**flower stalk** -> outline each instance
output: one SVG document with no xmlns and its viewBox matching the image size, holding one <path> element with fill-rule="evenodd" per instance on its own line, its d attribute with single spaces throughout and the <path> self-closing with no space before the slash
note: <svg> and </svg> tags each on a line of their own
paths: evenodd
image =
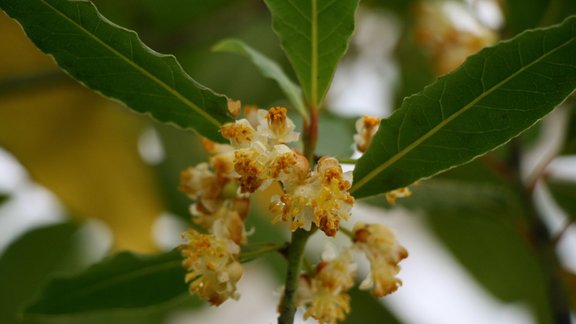
<svg viewBox="0 0 576 324">
<path fill-rule="evenodd" d="M 294 320 L 294 316 L 297 308 L 296 299 L 298 286 L 305 248 L 308 239 L 314 232 L 314 230 L 308 231 L 299 229 L 292 233 L 290 245 L 287 252 L 287 258 L 288 264 L 283 297 L 280 306 L 280 315 L 278 318 L 278 324 L 292 324 Z"/>
</svg>

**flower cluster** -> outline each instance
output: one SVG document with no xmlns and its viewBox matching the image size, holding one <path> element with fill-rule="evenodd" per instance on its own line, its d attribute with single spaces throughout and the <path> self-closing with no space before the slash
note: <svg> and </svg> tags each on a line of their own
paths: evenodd
<svg viewBox="0 0 576 324">
<path fill-rule="evenodd" d="M 193 222 L 205 229 L 207 233 L 201 233 L 192 229 L 182 235 L 187 241 L 179 247 L 184 258 L 183 265 L 187 271 L 186 282 L 190 284 L 189 290 L 203 299 L 207 299 L 212 305 L 219 305 L 229 298 L 237 299 L 239 295 L 236 286 L 242 275 L 243 271 L 242 266 L 238 261 L 241 245 L 246 243 L 246 234 L 244 221 L 248 213 L 249 203 L 248 198 L 237 194 L 237 182 L 234 176 L 234 151 L 233 146 L 218 144 L 204 139 L 204 147 L 210 155 L 209 163 L 201 163 L 194 167 L 189 167 L 181 173 L 179 189 L 195 202 L 190 207 Z"/>
<path fill-rule="evenodd" d="M 204 146 L 210 155 L 209 163 L 202 163 L 181 172 L 181 183 L 179 189 L 188 195 L 194 202 L 190 208 L 193 222 L 205 228 L 208 233 L 200 233 L 191 229 L 183 235 L 187 242 L 181 245 L 181 250 L 184 257 L 183 265 L 188 271 L 186 281 L 191 282 L 189 290 L 217 306 L 229 298 L 237 298 L 236 285 L 242 274 L 242 268 L 238 260 L 241 245 L 246 244 L 246 233 L 244 223 L 249 207 L 249 194 L 269 186 L 274 181 L 280 181 L 286 189 L 293 187 L 304 181 L 309 171 L 308 161 L 284 144 L 298 140 L 294 124 L 287 116 L 286 108 L 276 107 L 267 111 L 250 108 L 246 110 L 246 118 L 222 126 L 221 134 L 230 141 L 230 145 L 218 144 L 204 139 Z"/>
<path fill-rule="evenodd" d="M 332 324 L 345 319 L 346 314 L 350 312 L 350 298 L 347 292 L 354 284 L 354 278 L 356 266 L 353 262 L 351 250 L 347 249 L 341 253 L 337 258 L 332 255 L 323 255 L 323 260 L 318 264 L 312 277 L 306 274 L 301 276 L 297 299 L 299 305 L 306 307 L 305 318 L 313 317 L 320 323 Z"/>
<path fill-rule="evenodd" d="M 233 149 L 233 176 L 238 179 L 241 193 L 252 193 L 259 189 L 265 189 L 275 180 L 281 181 L 284 186 L 288 187 L 303 180 L 306 176 L 309 168 L 308 161 L 301 155 L 295 152 L 285 144 L 298 140 L 299 134 L 294 131 L 295 125 L 287 116 L 287 109 L 279 106 L 266 111 L 262 110 L 251 111 L 246 118 L 224 125 L 221 129 L 222 135 L 229 140 Z"/>
<path fill-rule="evenodd" d="M 306 274 L 301 276 L 297 299 L 299 305 L 306 308 L 305 317 L 313 317 L 320 323 L 332 324 L 344 319 L 346 315 L 350 311 L 348 290 L 354 285 L 354 278 L 357 265 L 353 262 L 352 251 L 364 253 L 370 262 L 370 272 L 365 280 L 361 282 L 359 289 L 370 290 L 375 297 L 382 297 L 394 292 L 403 283 L 396 276 L 400 269 L 398 263 L 408 256 L 406 249 L 397 242 L 393 233 L 388 227 L 380 224 L 371 224 L 357 223 L 354 228 L 353 234 L 353 245 L 341 251 L 338 257 L 334 257 L 334 253 L 325 253 L 321 261 L 316 267 L 315 271 L 312 275 Z"/>
<path fill-rule="evenodd" d="M 319 229 L 332 238 L 340 230 L 341 222 L 350 219 L 352 207 L 355 201 L 349 192 L 352 183 L 351 172 L 344 172 L 338 160 L 331 157 L 320 157 L 312 169 L 307 158 L 287 145 L 297 140 L 299 136 L 284 107 L 276 107 L 268 110 L 251 108 L 245 109 L 244 118 L 221 126 L 221 133 L 231 144 L 218 144 L 205 140 L 204 145 L 210 156 L 209 162 L 199 164 L 182 172 L 180 189 L 194 201 L 190 208 L 193 222 L 202 227 L 205 231 L 190 230 L 183 235 L 186 241 L 180 248 L 184 258 L 183 264 L 188 272 L 186 280 L 190 285 L 190 291 L 214 305 L 218 305 L 230 298 L 238 299 L 237 284 L 243 272 L 239 259 L 241 246 L 247 242 L 244 221 L 248 214 L 250 194 L 265 189 L 275 182 L 281 185 L 282 193 L 272 197 L 268 208 L 274 216 L 272 222 L 287 222 L 291 231 Z M 313 317 L 321 323 L 335 323 L 343 319 L 350 310 L 348 290 L 354 285 L 356 265 L 353 261 L 353 251 L 365 253 L 371 265 L 370 275 L 360 284 L 360 289 L 370 289 L 375 296 L 383 296 L 396 290 L 402 283 L 396 276 L 399 270 L 398 263 L 407 256 L 406 250 L 397 243 L 391 230 L 382 225 L 357 224 L 349 234 L 352 244 L 337 256 L 333 253 L 324 255 L 314 271 L 301 275 L 297 299 L 297 304 L 306 308 L 305 317 Z M 379 119 L 366 116 L 356 122 L 357 133 L 354 138 L 358 152 L 365 152 L 379 127 Z M 392 203 L 396 198 L 408 195 L 407 188 L 388 193 L 387 199 Z"/>
<path fill-rule="evenodd" d="M 221 229 L 211 234 L 203 234 L 193 230 L 184 233 L 184 237 L 189 241 L 180 247 L 184 258 L 183 265 L 188 271 L 185 279 L 190 285 L 189 289 L 191 293 L 195 293 L 201 298 L 206 299 L 213 305 L 219 305 L 229 298 L 237 299 L 239 295 L 236 291 L 236 285 L 243 273 L 243 269 L 237 258 L 240 250 L 238 246 L 232 241 L 228 239 L 222 230 L 220 222 L 216 222 L 215 227 Z"/>
<path fill-rule="evenodd" d="M 270 206 L 270 211 L 276 216 L 272 222 L 284 221 L 289 222 L 292 231 L 301 228 L 309 230 L 313 224 L 330 236 L 335 236 L 340 226 L 340 220 L 348 220 L 354 199 L 348 192 L 351 185 L 350 174 L 344 174 L 340 165 L 336 159 L 328 157 L 323 157 L 318 162 L 315 168 L 303 182 L 290 187 L 285 194 L 273 197 Z"/>
</svg>

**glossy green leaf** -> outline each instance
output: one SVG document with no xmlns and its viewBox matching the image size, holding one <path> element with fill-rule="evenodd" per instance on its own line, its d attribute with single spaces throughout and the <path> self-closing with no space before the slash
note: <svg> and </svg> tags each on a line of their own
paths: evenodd
<svg viewBox="0 0 576 324">
<path fill-rule="evenodd" d="M 82 0 L 0 0 L 0 7 L 20 23 L 28 35 L 41 50 L 53 56 L 60 66 L 75 78 L 89 87 L 109 97 L 120 100 L 134 110 L 143 113 L 149 114 L 160 121 L 174 124 L 187 129 L 194 129 L 203 135 L 217 141 L 224 140 L 218 133 L 221 124 L 230 120 L 227 108 L 227 99 L 200 85 L 187 75 L 173 56 L 158 54 L 142 43 L 135 32 L 123 28 L 114 24 L 101 15 L 90 1 Z"/>
<path fill-rule="evenodd" d="M 278 85 L 292 105 L 297 109 L 302 116 L 307 116 L 307 111 L 303 101 L 301 88 L 290 80 L 278 64 L 238 39 L 229 39 L 221 42 L 214 46 L 213 50 L 217 51 L 237 53 L 250 59 L 254 65 L 258 68 L 263 75 L 277 82 Z"/>
<path fill-rule="evenodd" d="M 347 48 L 349 39 L 354 29 L 354 16 L 359 0 L 264 0 L 272 13 L 273 26 L 280 39 L 285 52 L 290 60 L 309 103 L 316 107 L 320 106 L 330 85 L 336 66 Z"/>
<path fill-rule="evenodd" d="M 456 71 L 445 76 L 428 86 L 421 92 L 406 99 L 400 108 L 390 118 L 382 120 L 380 128 L 367 151 L 358 162 L 354 174 L 354 183 L 351 189 L 352 194 L 358 198 L 377 194 L 408 185 L 422 178 L 429 177 L 449 168 L 468 162 L 478 156 L 503 144 L 535 123 L 562 102 L 576 87 L 576 16 L 558 26 L 526 32 L 513 39 L 483 50 L 470 58 Z"/>
<path fill-rule="evenodd" d="M 548 188 L 554 199 L 558 204 L 567 214 L 573 221 L 576 221 L 576 182 L 564 180 L 547 179 L 547 184 Z"/>
<path fill-rule="evenodd" d="M 0 306 L 0 323 L 14 323 L 24 305 L 38 294 L 47 277 L 56 272 L 70 271 L 76 269 L 79 265 L 77 260 L 78 254 L 74 247 L 74 236 L 78 231 L 78 225 L 71 223 L 62 223 L 41 227 L 31 230 L 14 241 L 5 251 L 0 258 Z"/>
<path fill-rule="evenodd" d="M 39 299 L 26 310 L 26 315 L 47 315 L 68 314 L 148 307 L 169 301 L 187 292 L 187 286 L 184 281 L 185 270 L 181 267 L 181 257 L 179 251 L 175 250 L 169 253 L 152 256 L 137 255 L 129 252 L 122 252 L 103 261 L 74 276 L 57 278 L 53 279 L 45 289 Z"/>
</svg>

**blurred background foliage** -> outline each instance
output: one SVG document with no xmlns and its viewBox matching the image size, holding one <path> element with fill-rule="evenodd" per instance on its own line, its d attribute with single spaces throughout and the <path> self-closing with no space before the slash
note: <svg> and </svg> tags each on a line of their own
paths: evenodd
<svg viewBox="0 0 576 324">
<path fill-rule="evenodd" d="M 8 152 L 22 164 L 34 181 L 53 192 L 64 207 L 66 222 L 36 228 L 20 236 L 0 254 L 0 323 L 20 322 L 16 314 L 36 295 L 52 274 L 72 273 L 98 260 L 86 256 L 81 247 L 90 246 L 90 242 L 79 243 L 82 224 L 88 219 L 98 219 L 110 228 L 113 243 L 109 253 L 121 250 L 151 253 L 166 249 L 153 238 L 152 229 L 159 216 L 168 214 L 184 222 L 188 221 L 188 199 L 177 190 L 179 171 L 204 160 L 206 156 L 196 135 L 154 122 L 88 90 L 60 71 L 51 59 L 37 50 L 27 39 L 17 24 L 0 13 L 0 30 L 4 46 L 0 52 L 0 147 Z M 531 148 L 543 134 L 537 126 L 518 140 L 476 161 L 413 187 L 414 196 L 400 201 L 398 207 L 424 213 L 422 220 L 441 242 L 485 289 L 502 302 L 522 302 L 533 310 L 537 323 L 553 323 L 555 311 L 550 303 L 549 273 L 562 273 L 561 287 L 571 296 L 573 308 L 576 300 L 576 276 L 561 264 L 550 264 L 540 249 L 554 250 L 555 246 L 543 246 L 535 243 L 533 187 L 522 185 L 519 162 L 525 148 Z M 136 30 L 147 45 L 161 53 L 173 53 L 193 78 L 212 89 L 248 104 L 264 107 L 286 104 L 279 89 L 242 57 L 224 53 L 212 53 L 211 47 L 224 38 L 239 38 L 278 62 L 295 79 L 271 26 L 270 16 L 262 1 L 226 0 L 93 0 L 102 14 L 121 26 Z M 359 22 L 373 14 L 391 21 L 390 35 L 372 34 L 365 43 L 354 39 L 342 64 L 351 65 L 364 57 L 362 53 L 385 37 L 393 44 L 392 50 L 378 59 L 392 63 L 395 72 L 386 100 L 391 107 L 371 107 L 382 117 L 401 102 L 402 98 L 420 90 L 437 76 L 453 69 L 468 55 L 497 40 L 511 37 L 525 29 L 553 24 L 576 12 L 576 2 L 572 0 L 503 0 L 495 2 L 502 10 L 503 21 L 495 27 L 478 20 L 491 34 L 474 34 L 450 26 L 435 7 L 416 0 L 364 0 L 358 14 Z M 350 155 L 355 116 L 362 110 L 352 107 L 324 113 L 320 127 L 319 153 L 345 157 Z M 170 310 L 200 306 L 193 298 L 186 297 L 153 309 L 71 317 L 27 319 L 39 323 L 89 323 L 118 322 L 159 323 Z M 401 322 L 385 306 L 363 292 L 353 292 L 352 312 L 346 323 L 388 323 Z M 257 228 L 250 241 L 283 243 L 286 237 L 281 228 L 271 225 L 265 211 L 265 198 L 255 197 L 247 228 Z M 569 216 L 560 235 L 576 220 L 576 182 L 545 176 L 551 192 Z M 573 99 L 566 104 L 567 129 L 557 151 L 567 156 L 576 154 L 576 117 Z M 272 254 L 263 260 L 281 284 L 284 260 Z M 366 202 L 390 210 L 381 196 Z M 484 1 L 468 1 L 463 5 L 471 10 Z M 10 192 L 0 193 L 0 204 L 10 201 Z M 161 152 L 148 152 L 153 145 L 161 147 Z M 547 231 L 547 236 L 559 234 Z"/>
</svg>

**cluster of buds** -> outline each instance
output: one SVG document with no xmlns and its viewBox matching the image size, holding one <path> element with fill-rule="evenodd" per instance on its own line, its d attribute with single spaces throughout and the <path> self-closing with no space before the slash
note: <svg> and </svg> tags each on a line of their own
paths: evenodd
<svg viewBox="0 0 576 324">
<path fill-rule="evenodd" d="M 190 283 L 189 292 L 196 294 L 201 298 L 208 300 L 212 305 L 219 305 L 229 298 L 238 299 L 236 286 L 242 275 L 243 271 L 242 267 L 238 260 L 240 251 L 240 246 L 246 242 L 246 234 L 244 222 L 248 212 L 249 202 L 247 198 L 236 194 L 235 189 L 236 185 L 232 173 L 232 160 L 229 156 L 233 149 L 228 146 L 205 141 L 205 147 L 211 155 L 210 164 L 202 163 L 184 170 L 181 174 L 181 184 L 179 189 L 188 195 L 194 202 L 191 206 L 192 221 L 205 229 L 206 233 L 202 233 L 191 229 L 182 235 L 187 241 L 179 247 L 184 258 L 183 265 L 187 270 L 186 282 Z"/>
<path fill-rule="evenodd" d="M 190 291 L 214 305 L 218 305 L 230 298 L 239 298 L 236 286 L 242 275 L 243 270 L 239 262 L 240 247 L 247 242 L 244 221 L 248 212 L 250 194 L 265 189 L 275 182 L 282 188 L 282 193 L 271 198 L 269 209 L 274 216 L 272 222 L 286 222 L 291 231 L 319 229 L 332 238 L 340 229 L 341 222 L 349 220 L 355 199 L 348 193 L 352 183 L 352 172 L 344 172 L 337 159 L 330 157 L 321 157 L 312 169 L 307 158 L 287 145 L 298 140 L 299 134 L 294 131 L 295 125 L 288 117 L 286 108 L 276 107 L 268 110 L 247 109 L 243 118 L 222 126 L 221 133 L 231 143 L 226 145 L 205 141 L 204 145 L 210 156 L 209 163 L 201 163 L 182 172 L 180 189 L 194 201 L 190 209 L 194 222 L 204 228 L 205 232 L 190 230 L 183 235 L 187 242 L 180 246 L 184 258 L 183 265 L 188 271 L 186 281 L 190 283 Z M 402 282 L 395 277 L 399 270 L 398 263 L 407 256 L 406 250 L 396 242 L 392 231 L 381 225 L 357 224 L 350 236 L 352 244 L 337 256 L 325 254 L 313 272 L 302 274 L 298 291 L 297 304 L 306 308 L 305 318 L 312 317 L 322 323 L 335 323 L 343 319 L 350 310 L 348 290 L 354 285 L 356 265 L 353 261 L 353 251 L 360 252 L 366 255 L 371 265 L 370 275 L 360 284 L 360 289 L 370 289 L 375 296 L 381 297 L 395 291 Z M 378 128 L 379 120 L 373 117 L 363 117 L 356 124 L 358 133 L 354 138 L 358 152 L 364 152 Z M 389 193 L 388 200 L 407 195 L 404 191 Z"/>
</svg>

